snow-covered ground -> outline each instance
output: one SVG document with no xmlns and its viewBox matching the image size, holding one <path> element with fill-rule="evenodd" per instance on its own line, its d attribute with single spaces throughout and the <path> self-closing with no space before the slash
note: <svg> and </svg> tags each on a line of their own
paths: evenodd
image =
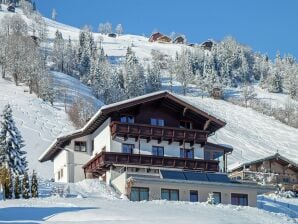
<svg viewBox="0 0 298 224">
<path fill-rule="evenodd" d="M 187 100 L 192 104 L 215 116 L 224 120 L 227 124 L 226 126 L 215 133 L 216 134 L 209 139 L 216 143 L 229 144 L 233 146 L 234 150 L 232 154 L 228 156 L 229 164 L 238 163 L 258 159 L 278 152 L 297 163 L 298 161 L 298 129 L 293 128 L 281 123 L 273 118 L 259 113 L 251 109 L 238 106 L 225 101 L 208 98 L 194 97 L 182 97 Z"/>
<path fill-rule="evenodd" d="M 151 58 L 151 50 L 157 50 L 169 56 L 174 57 L 176 52 L 180 52 L 184 48 L 189 48 L 188 46 L 179 44 L 165 43 L 152 43 L 147 40 L 150 38 L 146 37 L 137 35 L 126 34 L 113 38 L 94 32 L 94 38 L 97 43 L 101 42 L 102 47 L 104 48 L 105 52 L 108 56 L 116 57 L 116 58 L 120 57 L 125 56 L 127 47 L 132 47 L 133 51 L 135 51 L 137 57 L 142 60 L 146 62 Z M 50 46 L 51 46 L 52 41 L 55 37 L 55 33 L 58 29 L 62 34 L 64 39 L 68 40 L 69 36 L 73 41 L 78 41 L 79 37 L 80 29 L 75 27 L 74 27 L 54 21 L 48 18 L 44 18 L 48 28 L 48 35 Z M 6 11 L 7 6 L 2 3 L 2 11 L 0 11 L 0 19 L 7 15 L 13 16 L 15 14 Z M 22 17 L 29 25 L 32 24 L 32 20 L 27 18 L 20 9 L 16 9 L 16 13 L 22 16 Z"/>
<path fill-rule="evenodd" d="M 264 199 L 259 203 L 264 209 L 226 205 L 209 205 L 205 203 L 177 202 L 160 201 L 140 202 L 132 202 L 124 199 L 120 199 L 108 188 L 104 184 L 94 180 L 87 180 L 71 186 L 76 190 L 70 193 L 77 193 L 78 197 L 66 198 L 56 196 L 52 197 L 26 200 L 14 200 L 0 201 L 0 223 L 90 223 L 118 223 L 140 224 L 155 223 L 169 223 L 173 224 L 188 223 L 200 223 L 213 224 L 217 223 L 242 224 L 289 224 L 298 222 L 298 217 L 294 209 L 292 215 L 283 212 L 289 212 L 292 207 L 297 203 L 297 199 L 291 199 L 295 202 L 289 204 L 291 206 L 274 203 L 269 204 L 268 197 L 265 205 Z"/>
<path fill-rule="evenodd" d="M 34 169 L 41 175 L 45 177 L 52 177 L 52 164 L 50 163 L 41 164 L 37 159 L 56 137 L 62 133 L 70 131 L 74 129 L 72 125 L 68 120 L 67 116 L 63 110 L 63 108 L 52 106 L 38 98 L 33 94 L 28 93 L 28 87 L 22 86 L 15 86 L 13 82 L 11 81 L 0 78 L 0 108 L 1 114 L 5 105 L 9 103 L 12 106 L 13 114 L 16 124 L 20 131 L 25 141 L 26 146 L 24 148 L 27 153 L 27 159 L 29 163 L 29 169 Z"/>
</svg>

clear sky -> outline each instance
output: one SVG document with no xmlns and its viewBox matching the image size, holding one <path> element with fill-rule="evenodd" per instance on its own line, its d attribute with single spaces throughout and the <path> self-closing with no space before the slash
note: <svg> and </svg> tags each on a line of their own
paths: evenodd
<svg viewBox="0 0 298 224">
<path fill-rule="evenodd" d="M 298 0 L 36 0 L 38 10 L 47 17 L 50 17 L 52 9 L 55 8 L 58 14 L 57 21 L 78 27 L 82 27 L 85 25 L 91 25 L 97 31 L 98 24 L 108 21 L 114 25 L 121 23 L 124 28 L 126 33 L 143 35 L 141 34 L 150 35 L 154 29 L 169 35 L 172 31 L 185 34 L 189 42 L 201 42 L 210 38 L 217 40 L 221 40 L 226 36 L 232 36 L 237 39 L 240 43 L 248 45 L 254 50 L 264 53 L 268 53 L 270 57 L 274 57 L 278 50 L 282 54 L 291 53 L 298 59 Z"/>
</svg>

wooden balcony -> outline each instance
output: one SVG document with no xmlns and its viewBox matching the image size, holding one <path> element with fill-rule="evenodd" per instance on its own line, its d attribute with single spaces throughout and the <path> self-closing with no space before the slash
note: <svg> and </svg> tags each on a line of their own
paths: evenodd
<svg viewBox="0 0 298 224">
<path fill-rule="evenodd" d="M 99 175 L 109 168 L 112 165 L 134 165 L 154 167 L 177 168 L 181 169 L 198 170 L 215 172 L 219 171 L 218 161 L 213 160 L 191 159 L 175 157 L 162 157 L 150 155 L 136 154 L 119 153 L 113 152 L 102 152 L 97 155 L 86 164 L 83 167 L 86 174 L 87 172 Z"/>
<path fill-rule="evenodd" d="M 116 122 L 112 122 L 110 126 L 111 130 L 112 137 L 115 138 L 116 136 L 123 137 L 126 139 L 129 137 L 137 139 L 142 138 L 147 139 L 147 143 L 148 142 L 153 139 L 159 141 L 159 143 L 162 141 L 168 141 L 170 144 L 175 141 L 179 142 L 181 144 L 186 141 L 192 145 L 195 143 L 200 144 L 206 144 L 207 138 L 209 132 L 205 131 L 190 129 L 179 128 L 167 127 L 156 126 L 143 124 L 132 124 Z"/>
</svg>

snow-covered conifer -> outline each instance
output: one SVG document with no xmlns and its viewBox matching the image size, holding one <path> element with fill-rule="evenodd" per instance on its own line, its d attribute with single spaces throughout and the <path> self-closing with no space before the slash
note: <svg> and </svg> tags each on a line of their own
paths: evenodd
<svg viewBox="0 0 298 224">
<path fill-rule="evenodd" d="M 3 112 L 2 117 L 0 132 L 0 138 L 1 140 L 0 145 L 0 149 L 5 155 L 1 163 L 7 166 L 11 174 L 22 175 L 26 172 L 27 168 L 27 163 L 25 155 L 27 153 L 21 149 L 24 147 L 24 142 L 22 137 L 18 129 L 15 124 L 13 117 L 12 112 L 10 105 L 6 105 Z"/>
<path fill-rule="evenodd" d="M 26 172 L 23 177 L 22 182 L 22 197 L 25 199 L 29 199 L 30 197 L 30 190 L 29 177 L 27 172 Z"/>
<path fill-rule="evenodd" d="M 37 198 L 39 193 L 38 192 L 38 181 L 36 172 L 33 170 L 32 176 L 31 179 L 31 194 L 33 198 Z"/>
</svg>

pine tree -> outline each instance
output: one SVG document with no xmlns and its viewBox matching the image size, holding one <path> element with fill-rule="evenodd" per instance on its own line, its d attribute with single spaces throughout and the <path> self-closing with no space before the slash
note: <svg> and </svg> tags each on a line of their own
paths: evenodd
<svg viewBox="0 0 298 224">
<path fill-rule="evenodd" d="M 61 32 L 57 30 L 55 34 L 55 36 L 53 50 L 52 55 L 53 53 L 53 60 L 56 65 L 56 69 L 59 71 L 64 72 L 65 55 L 65 46 L 63 37 Z"/>
<path fill-rule="evenodd" d="M 273 93 L 281 93 L 282 91 L 282 81 L 280 76 L 277 71 L 274 71 L 272 76 L 270 77 L 269 84 L 269 91 Z"/>
<path fill-rule="evenodd" d="M 20 179 L 18 175 L 15 176 L 14 187 L 14 191 L 15 199 L 19 199 L 20 198 L 21 190 Z"/>
<path fill-rule="evenodd" d="M 127 49 L 125 64 L 124 63 L 125 75 L 124 79 L 125 81 L 125 90 L 128 98 L 130 98 L 142 95 L 145 93 L 145 78 L 144 71 L 143 67 L 139 64 L 138 60 L 135 55 L 135 54 L 129 46 Z"/>
<path fill-rule="evenodd" d="M 1 154 L 5 154 L 5 155 L 0 162 L 0 164 L 3 164 L 7 166 L 11 174 L 20 175 L 24 174 L 27 169 L 27 163 L 25 155 L 27 153 L 21 149 L 24 147 L 24 142 L 22 137 L 14 122 L 12 114 L 12 110 L 9 104 L 6 105 L 2 115 L 1 127 L 0 138 L 1 142 L 0 143 L 0 148 Z"/>
<path fill-rule="evenodd" d="M 37 198 L 38 196 L 38 181 L 37 176 L 35 171 L 33 170 L 32 176 L 31 179 L 31 194 L 33 198 Z"/>
<path fill-rule="evenodd" d="M 25 199 L 29 199 L 30 197 L 30 191 L 29 180 L 28 173 L 26 172 L 23 177 L 22 182 L 22 197 Z"/>
</svg>

